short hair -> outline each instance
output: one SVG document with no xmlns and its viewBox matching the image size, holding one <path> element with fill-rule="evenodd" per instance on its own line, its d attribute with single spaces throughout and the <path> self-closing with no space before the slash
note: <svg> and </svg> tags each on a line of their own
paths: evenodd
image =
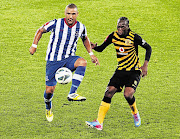
<svg viewBox="0 0 180 139">
<path fill-rule="evenodd" d="M 70 4 L 69 4 L 65 7 L 68 8 L 76 8 L 78 7 L 74 4 L 72 3 Z"/>
<path fill-rule="evenodd" d="M 129 19 L 126 17 L 120 17 L 118 20 L 117 24 L 122 21 L 126 21 L 126 22 L 129 26 Z"/>
</svg>

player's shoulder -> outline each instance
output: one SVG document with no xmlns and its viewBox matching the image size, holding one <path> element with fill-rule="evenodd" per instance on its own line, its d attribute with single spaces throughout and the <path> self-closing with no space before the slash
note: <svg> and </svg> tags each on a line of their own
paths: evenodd
<svg viewBox="0 0 180 139">
<path fill-rule="evenodd" d="M 57 19 L 53 19 L 56 21 L 65 21 L 65 18 L 59 18 Z"/>
<path fill-rule="evenodd" d="M 137 35 L 139 35 L 130 29 L 129 30 L 129 35 L 133 37 Z"/>
<path fill-rule="evenodd" d="M 113 36 L 119 33 L 117 32 L 119 31 L 114 31 L 110 33 L 109 36 L 113 35 L 111 36 Z"/>
<path fill-rule="evenodd" d="M 49 23 L 53 24 L 57 22 L 57 19 L 52 19 L 54 20 L 50 20 L 50 21 L 46 23 L 50 24 Z"/>
<path fill-rule="evenodd" d="M 138 34 L 132 31 L 131 31 L 134 36 L 134 41 L 139 43 L 141 45 L 143 40 L 141 36 Z"/>
<path fill-rule="evenodd" d="M 106 37 L 105 41 L 108 40 L 112 40 L 112 39 L 115 35 L 115 34 L 118 32 L 114 31 L 112 32 Z"/>
<path fill-rule="evenodd" d="M 82 22 L 78 21 L 77 20 L 77 24 L 80 24 L 80 26 L 86 27 L 85 26 Z"/>
<path fill-rule="evenodd" d="M 131 30 L 130 29 L 130 33 L 131 33 L 137 36 L 141 36 L 139 34 Z"/>
<path fill-rule="evenodd" d="M 129 33 L 136 34 L 138 33 L 136 33 L 130 29 L 129 28 Z"/>
<path fill-rule="evenodd" d="M 131 30 L 130 29 L 129 34 L 134 36 L 135 39 L 141 39 L 141 36 L 135 32 Z"/>
<path fill-rule="evenodd" d="M 106 41 L 108 39 L 112 39 L 114 36 L 118 35 L 117 32 L 118 31 L 114 31 L 112 32 L 107 36 Z"/>
</svg>

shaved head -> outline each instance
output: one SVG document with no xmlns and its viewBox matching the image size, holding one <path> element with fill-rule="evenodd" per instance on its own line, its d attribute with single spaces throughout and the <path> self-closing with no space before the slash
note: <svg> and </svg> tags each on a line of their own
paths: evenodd
<svg viewBox="0 0 180 139">
<path fill-rule="evenodd" d="M 66 10 L 68 8 L 74 9 L 75 7 L 77 10 L 77 6 L 75 4 L 71 3 L 72 4 L 68 4 L 65 9 Z"/>
</svg>

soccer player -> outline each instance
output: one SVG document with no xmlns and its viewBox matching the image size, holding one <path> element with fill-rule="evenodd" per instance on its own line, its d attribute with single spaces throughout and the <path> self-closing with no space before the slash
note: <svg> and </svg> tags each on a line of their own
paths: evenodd
<svg viewBox="0 0 180 139">
<path fill-rule="evenodd" d="M 38 43 L 43 33 L 51 32 L 50 38 L 48 46 L 46 53 L 46 88 L 44 94 L 44 99 L 46 106 L 46 117 L 49 122 L 53 121 L 52 104 L 53 92 L 54 92 L 57 82 L 55 79 L 55 74 L 56 70 L 62 67 L 66 67 L 73 71 L 75 70 L 72 81 L 72 85 L 69 93 L 67 97 L 68 101 L 85 101 L 86 99 L 85 97 L 81 96 L 77 93 L 77 89 L 82 81 L 85 74 L 85 73 L 87 62 L 86 60 L 79 56 L 76 56 L 75 54 L 77 47 L 77 42 L 80 36 L 84 45 L 91 58 L 92 62 L 96 64 L 96 65 L 99 64 L 97 57 L 93 54 L 90 42 L 87 36 L 87 31 L 85 25 L 84 25 L 76 20 L 78 15 L 78 10 L 76 5 L 74 4 L 70 4 L 66 6 L 65 11 L 65 18 L 55 19 L 49 22 L 48 22 L 38 29 L 35 35 L 33 43 L 29 50 L 31 55 L 33 55 L 36 51 Z"/>
<path fill-rule="evenodd" d="M 112 98 L 116 92 L 121 92 L 124 86 L 125 86 L 124 92 L 124 96 L 128 103 L 130 107 L 132 115 L 134 119 L 135 126 L 138 127 L 141 125 L 141 121 L 139 113 L 136 105 L 136 101 L 134 95 L 133 95 L 135 92 L 138 85 L 140 81 L 141 76 L 143 77 L 147 75 L 147 69 L 148 63 L 150 59 L 151 53 L 152 50 L 150 45 L 137 34 L 132 31 L 129 27 L 129 22 L 128 18 L 124 17 L 122 17 L 118 19 L 117 26 L 117 31 L 113 32 L 108 36 L 104 42 L 104 43 L 99 46 L 96 45 L 98 44 L 91 43 L 92 47 L 95 51 L 102 52 L 109 44 L 113 43 L 116 51 L 118 64 L 116 69 L 115 72 L 110 80 L 106 90 L 105 93 L 104 97 L 99 108 L 97 120 L 96 120 L 92 122 L 86 121 L 86 124 L 91 127 L 95 128 L 98 130 L 102 130 L 103 128 L 103 123 L 105 116 L 109 109 L 111 104 L 111 100 Z M 142 46 L 146 50 L 145 59 L 143 66 L 141 66 L 139 61 L 138 54 L 138 45 Z"/>
</svg>

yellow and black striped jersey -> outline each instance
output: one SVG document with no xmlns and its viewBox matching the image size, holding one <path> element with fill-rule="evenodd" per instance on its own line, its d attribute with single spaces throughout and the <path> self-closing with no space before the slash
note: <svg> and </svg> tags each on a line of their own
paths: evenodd
<svg viewBox="0 0 180 139">
<path fill-rule="evenodd" d="M 118 71 L 119 70 L 129 71 L 140 70 L 141 65 L 140 64 L 138 54 L 138 45 L 139 45 L 146 49 L 146 55 L 145 60 L 147 60 L 149 61 L 151 53 L 151 49 L 150 45 L 145 42 L 140 36 L 129 29 L 128 34 L 125 36 L 119 35 L 117 31 L 111 33 L 106 39 L 103 44 L 93 49 L 99 52 L 102 52 L 109 44 L 113 43 L 116 51 L 118 64 L 117 67 Z"/>
</svg>

